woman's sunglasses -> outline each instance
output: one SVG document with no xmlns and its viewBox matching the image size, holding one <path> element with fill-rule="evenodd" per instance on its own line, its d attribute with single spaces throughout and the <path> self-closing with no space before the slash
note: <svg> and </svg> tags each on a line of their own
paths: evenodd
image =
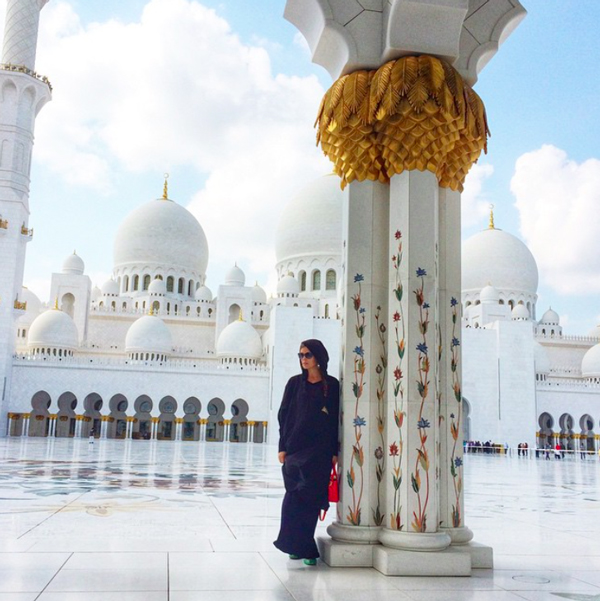
<svg viewBox="0 0 600 601">
<path fill-rule="evenodd" d="M 308 352 L 304 353 L 300 352 L 298 354 L 299 359 L 309 359 L 313 358 L 314 354 L 312 352 Z"/>
</svg>

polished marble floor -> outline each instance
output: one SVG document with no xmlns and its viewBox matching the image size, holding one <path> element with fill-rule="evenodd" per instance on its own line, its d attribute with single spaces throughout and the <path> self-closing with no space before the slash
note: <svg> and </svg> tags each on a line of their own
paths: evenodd
<svg viewBox="0 0 600 601">
<path fill-rule="evenodd" d="M 560 461 L 529 458 L 477 455 L 465 457 L 467 523 L 475 533 L 475 540 L 494 547 L 495 570 L 477 570 L 471 578 L 386 577 L 371 569 L 333 569 L 320 562 L 309 568 L 276 551 L 270 542 L 276 537 L 283 490 L 274 446 L 135 441 L 77 440 L 0 439 L 0 601 L 367 601 L 482 601 L 553 600 L 600 601 L 600 462 L 596 459 Z M 329 519 L 318 527 L 324 531 Z"/>
</svg>

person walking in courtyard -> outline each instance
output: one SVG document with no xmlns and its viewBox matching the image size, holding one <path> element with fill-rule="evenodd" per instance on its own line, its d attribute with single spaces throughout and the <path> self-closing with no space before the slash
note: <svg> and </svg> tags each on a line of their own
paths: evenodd
<svg viewBox="0 0 600 601">
<path fill-rule="evenodd" d="M 337 462 L 339 418 L 339 383 L 337 379 L 327 374 L 328 354 L 324 346 L 318 339 L 302 341 L 299 354 L 301 374 L 292 377 L 287 383 L 278 415 L 280 429 L 279 454 L 286 492 L 283 501 L 279 536 L 273 544 L 280 550 L 289 554 L 291 559 L 304 559 L 305 565 L 315 565 L 319 554 L 314 537 L 320 511 L 329 509 L 328 490 L 331 469 Z"/>
</svg>

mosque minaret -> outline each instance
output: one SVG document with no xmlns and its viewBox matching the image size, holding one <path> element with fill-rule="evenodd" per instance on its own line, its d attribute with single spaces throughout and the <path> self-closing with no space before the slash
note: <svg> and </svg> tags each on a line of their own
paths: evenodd
<svg viewBox="0 0 600 601">
<path fill-rule="evenodd" d="M 31 240 L 33 232 L 29 227 L 29 192 L 31 161 L 34 138 L 35 119 L 40 110 L 51 98 L 51 87 L 47 79 L 35 73 L 35 62 L 40 11 L 48 0 L 8 0 L 7 4 L 2 59 L 0 66 L 0 302 L 0 404 L 11 387 L 12 357 L 15 343 L 13 333 L 15 320 L 23 314 L 27 304 L 21 295 L 27 242 Z"/>
</svg>

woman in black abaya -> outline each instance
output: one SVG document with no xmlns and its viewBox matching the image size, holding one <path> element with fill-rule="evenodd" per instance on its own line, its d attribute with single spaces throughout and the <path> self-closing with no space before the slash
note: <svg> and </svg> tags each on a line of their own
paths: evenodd
<svg viewBox="0 0 600 601">
<path fill-rule="evenodd" d="M 299 356 L 302 373 L 291 378 L 287 383 L 278 416 L 280 428 L 279 455 L 286 492 L 282 506 L 281 529 L 274 545 L 293 559 L 303 558 L 306 565 L 315 565 L 319 555 L 314 536 L 320 510 L 325 510 L 329 508 L 328 493 L 329 480 L 332 464 L 337 463 L 339 411 L 339 383 L 337 379 L 327 374 L 328 354 L 322 343 L 314 338 L 301 343 Z"/>
</svg>

